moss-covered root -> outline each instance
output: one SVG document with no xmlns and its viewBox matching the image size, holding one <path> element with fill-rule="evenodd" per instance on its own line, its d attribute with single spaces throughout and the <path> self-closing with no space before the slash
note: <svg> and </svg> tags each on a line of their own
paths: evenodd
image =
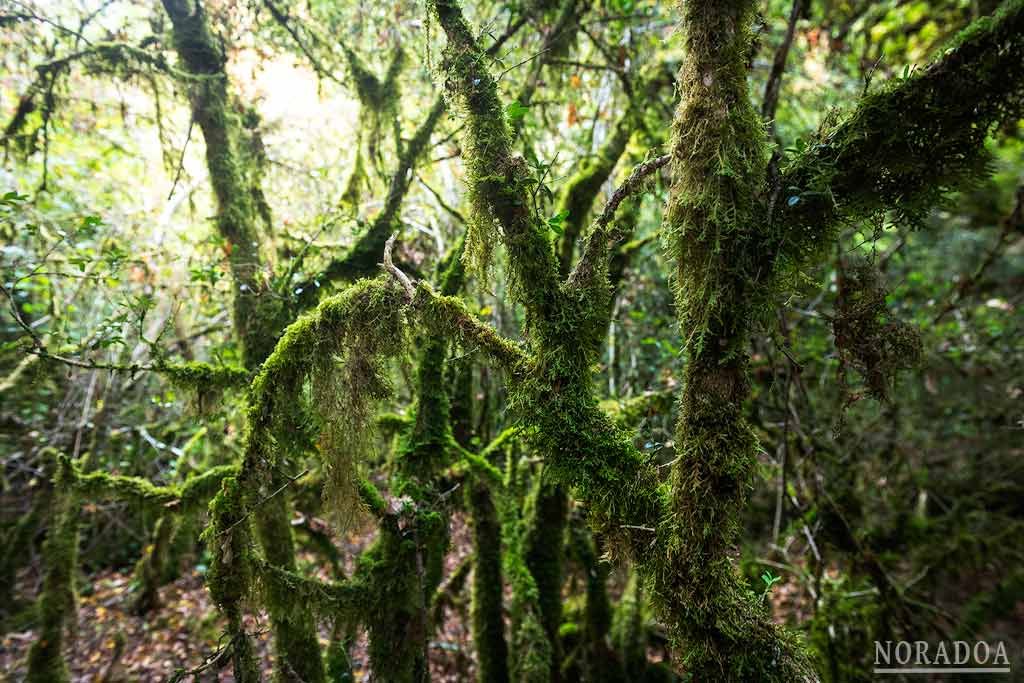
<svg viewBox="0 0 1024 683">
<path fill-rule="evenodd" d="M 153 531 L 151 543 L 144 549 L 143 555 L 136 564 L 134 577 L 138 586 L 132 609 L 137 614 L 142 615 L 160 606 L 159 590 L 167 573 L 166 568 L 169 561 L 171 548 L 178 525 L 176 517 L 172 515 L 164 515 L 158 519 Z"/>
<path fill-rule="evenodd" d="M 78 546 L 78 507 L 71 479 L 75 475 L 67 458 L 61 458 L 58 465 L 52 502 L 49 528 L 43 549 L 44 581 L 38 608 L 40 625 L 37 639 L 29 651 L 27 679 L 28 683 L 60 683 L 71 680 L 62 652 L 65 623 L 74 616 L 76 598 L 74 580 Z"/>
<path fill-rule="evenodd" d="M 471 613 L 474 644 L 477 652 L 477 680 L 481 683 L 509 683 L 508 657 L 508 648 L 504 631 L 503 598 L 503 580 L 501 562 L 501 532 L 499 519 L 489 489 L 483 484 L 473 483 L 467 491 L 467 500 L 473 533 L 473 556 L 474 560 Z"/>
</svg>

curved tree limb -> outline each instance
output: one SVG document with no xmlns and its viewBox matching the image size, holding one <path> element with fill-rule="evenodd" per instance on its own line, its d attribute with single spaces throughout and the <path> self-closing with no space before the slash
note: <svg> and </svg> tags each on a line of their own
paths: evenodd
<svg viewBox="0 0 1024 683">
<path fill-rule="evenodd" d="M 841 223 L 869 218 L 893 210 L 910 218 L 932 206 L 943 193 L 975 178 L 985 171 L 984 142 L 992 128 L 1021 116 L 1024 111 L 1024 0 L 1009 0 L 995 16 L 980 20 L 964 31 L 951 48 L 926 68 L 863 98 L 855 110 L 840 121 L 827 121 L 817 135 L 805 143 L 805 151 L 784 167 L 776 186 L 767 194 L 779 196 L 779 205 L 769 217 L 774 230 L 768 240 L 768 252 L 778 254 L 783 267 L 799 267 L 810 262 L 828 248 Z"/>
</svg>

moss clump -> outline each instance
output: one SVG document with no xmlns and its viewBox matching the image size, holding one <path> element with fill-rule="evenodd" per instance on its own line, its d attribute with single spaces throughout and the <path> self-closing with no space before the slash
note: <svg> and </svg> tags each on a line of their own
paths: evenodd
<svg viewBox="0 0 1024 683">
<path fill-rule="evenodd" d="M 833 332 L 840 359 L 840 373 L 845 393 L 849 393 L 846 383 L 846 368 L 852 368 L 863 378 L 868 395 L 877 400 L 888 400 L 896 372 L 917 366 L 922 354 L 922 341 L 916 328 L 893 317 L 886 304 L 887 291 L 876 268 L 869 262 L 862 260 L 842 269 L 835 316 L 832 322 Z M 858 394 L 846 396 L 847 404 L 858 399 Z"/>
<path fill-rule="evenodd" d="M 224 365 L 215 365 L 205 362 L 191 361 L 183 363 L 169 363 L 159 364 L 155 370 L 166 377 L 176 386 L 194 393 L 196 407 L 201 413 L 214 405 L 225 390 L 245 387 L 251 379 L 251 373 L 244 368 Z"/>
</svg>

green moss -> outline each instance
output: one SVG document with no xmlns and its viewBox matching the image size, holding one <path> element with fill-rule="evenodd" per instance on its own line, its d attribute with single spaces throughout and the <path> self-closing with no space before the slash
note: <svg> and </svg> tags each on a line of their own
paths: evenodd
<svg viewBox="0 0 1024 683">
<path fill-rule="evenodd" d="M 368 628 L 370 640 L 369 653 L 374 674 L 381 680 L 416 683 L 429 679 L 426 653 L 428 633 L 429 600 L 440 582 L 443 557 L 447 547 L 447 523 L 439 514 L 430 510 L 418 511 L 409 506 L 397 513 L 387 513 L 381 520 L 380 534 L 374 545 L 360 556 L 352 581 L 357 585 L 361 602 L 359 618 Z"/>
<path fill-rule="evenodd" d="M 228 633 L 231 638 L 235 679 L 247 683 L 260 681 L 260 671 L 251 642 L 243 624 L 243 601 L 252 594 L 255 568 L 252 553 L 252 538 L 243 491 L 237 478 L 229 477 L 223 480 L 221 490 L 212 500 L 209 507 L 210 525 L 204 532 L 202 537 L 213 557 L 206 575 L 206 583 L 211 596 L 228 620 Z"/>
<path fill-rule="evenodd" d="M 923 352 L 921 338 L 916 328 L 895 318 L 886 305 L 887 290 L 881 280 L 881 275 L 869 261 L 859 261 L 841 269 L 835 317 L 831 323 L 840 361 L 840 373 L 847 404 L 854 401 L 859 395 L 849 395 L 845 369 L 852 368 L 862 376 L 867 394 L 878 400 L 886 400 L 889 396 L 897 371 L 914 367 L 919 363 Z"/>
<path fill-rule="evenodd" d="M 371 407 L 391 392 L 385 362 L 405 352 L 405 302 L 401 288 L 389 278 L 360 282 L 341 294 L 326 299 L 313 311 L 304 315 L 287 328 L 251 385 L 246 444 L 246 468 L 256 473 L 265 469 L 266 462 L 274 462 L 285 455 L 304 453 L 317 432 L 326 477 L 325 496 L 340 525 L 348 524 L 358 509 L 356 463 L 371 449 L 372 422 Z M 313 399 L 311 407 L 318 418 L 317 424 L 309 425 L 302 407 L 305 382 L 309 382 Z"/>
<path fill-rule="evenodd" d="M 307 604 L 296 600 L 293 591 L 266 590 L 261 594 L 263 603 L 274 621 L 274 653 L 278 664 L 275 668 L 276 678 L 285 681 L 317 683 L 325 679 L 319 644 L 315 636 L 315 613 L 309 609 Z M 287 572 L 296 572 L 294 542 L 287 499 L 279 495 L 262 501 L 253 512 L 266 565 Z M 276 491 L 286 483 L 279 478 L 271 477 L 270 485 Z"/>
<path fill-rule="evenodd" d="M 31 683 L 60 683 L 71 679 L 63 654 L 64 632 L 66 625 L 74 620 L 77 598 L 74 582 L 78 553 L 78 504 L 73 484 L 75 475 L 69 459 L 64 456 L 58 456 L 50 511 L 49 528 L 43 549 L 44 579 L 38 606 L 39 628 L 37 639 L 29 650 L 27 680 Z"/>
<path fill-rule="evenodd" d="M 158 364 L 157 371 L 171 381 L 176 386 L 194 392 L 196 405 L 201 413 L 214 405 L 224 390 L 244 387 L 250 382 L 251 374 L 243 368 L 193 361 L 181 363 Z"/>
<path fill-rule="evenodd" d="M 342 44 L 342 49 L 345 55 L 361 107 L 360 126 L 360 138 L 367 138 L 368 153 L 371 159 L 378 163 L 382 159 L 381 138 L 385 128 L 384 121 L 390 122 L 394 133 L 396 152 L 401 156 L 401 142 L 398 123 L 399 77 L 405 63 L 405 52 L 398 46 L 392 51 L 393 57 L 383 79 L 377 78 L 354 51 Z M 357 164 L 362 159 L 357 156 Z"/>
<path fill-rule="evenodd" d="M 418 314 L 418 319 L 426 329 L 448 337 L 452 337 L 461 344 L 468 347 L 476 346 L 515 374 L 523 369 L 527 356 L 523 348 L 520 344 L 504 338 L 491 327 L 481 324 L 462 299 L 457 297 L 439 295 L 428 285 L 422 282 L 418 284 L 414 307 Z"/>
<path fill-rule="evenodd" d="M 508 648 L 505 636 L 500 522 L 489 488 L 474 481 L 467 490 L 467 503 L 473 535 L 473 556 L 474 560 L 471 613 L 473 640 L 477 654 L 477 680 L 481 683 L 507 683 L 509 679 Z"/>
<path fill-rule="evenodd" d="M 443 66 L 452 77 L 446 82 L 456 103 L 467 113 L 467 130 L 463 138 L 463 153 L 466 159 L 469 201 L 472 210 L 465 257 L 476 273 L 486 273 L 498 235 L 498 225 L 503 230 L 502 238 L 513 257 L 510 262 L 513 288 L 523 300 L 529 317 L 547 317 L 557 305 L 557 267 L 547 225 L 535 213 L 528 196 L 529 173 L 524 159 L 511 155 L 511 133 L 497 94 L 495 82 L 488 69 L 488 58 L 480 48 L 457 3 L 453 0 L 437 0 L 432 7 L 448 37 Z"/>
<path fill-rule="evenodd" d="M 146 510 L 158 513 L 167 511 L 183 513 L 192 511 L 208 503 L 220 487 L 224 479 L 238 474 L 238 466 L 217 466 L 188 479 L 181 486 L 158 486 L 143 478 L 127 476 L 112 475 L 98 471 L 83 474 L 73 465 L 75 470 L 74 489 L 81 498 L 93 501 L 116 500 L 136 505 Z"/>
<path fill-rule="evenodd" d="M 542 621 L 537 583 L 527 564 L 525 543 L 527 531 L 526 519 L 523 515 L 524 478 L 526 473 L 525 462 L 516 465 L 513 458 L 507 456 L 505 481 L 501 487 L 495 487 L 496 504 L 501 524 L 501 534 L 505 544 L 503 559 L 504 574 L 511 588 L 509 661 L 510 679 L 516 683 L 550 681 L 558 669 L 552 669 L 553 653 L 551 641 Z"/>
<path fill-rule="evenodd" d="M 966 186 L 986 172 L 988 158 L 983 144 L 991 131 L 1002 123 L 1020 118 L 1024 110 L 1024 1 L 1010 0 L 995 15 L 973 22 L 935 62 L 862 98 L 852 113 L 828 117 L 817 134 L 785 166 L 777 186 L 773 228 L 764 250 L 778 255 L 774 275 L 785 282 L 826 256 L 842 223 L 884 218 L 890 210 L 897 221 L 916 221 L 952 189 Z"/>
<path fill-rule="evenodd" d="M 675 647 L 683 652 L 682 667 L 696 678 L 729 681 L 796 681 L 812 675 L 805 655 L 788 633 L 777 626 L 739 577 L 729 556 L 739 537 L 740 517 L 753 485 L 758 444 L 743 415 L 743 403 L 749 395 L 746 346 L 749 329 L 768 300 L 756 281 L 771 265 L 757 246 L 766 221 L 757 198 L 765 179 L 768 156 L 763 125 L 747 94 L 747 70 L 753 2 L 733 0 L 710 7 L 698 3 L 683 5 L 680 28 L 687 57 L 677 76 L 681 97 L 673 126 L 673 180 L 662 239 L 675 262 L 679 323 L 685 337 L 687 368 L 676 438 L 678 455 L 671 473 L 672 497 L 667 515 L 657 529 L 662 548 L 653 564 L 652 599 L 664 614 L 670 615 L 669 633 Z"/>
</svg>

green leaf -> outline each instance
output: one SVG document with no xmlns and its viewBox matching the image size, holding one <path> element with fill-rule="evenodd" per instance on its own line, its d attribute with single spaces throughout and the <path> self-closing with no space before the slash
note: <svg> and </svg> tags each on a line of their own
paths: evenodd
<svg viewBox="0 0 1024 683">
<path fill-rule="evenodd" d="M 528 111 L 528 107 L 521 104 L 517 101 L 513 101 L 505 107 L 506 117 L 511 121 L 517 120 L 525 116 Z"/>
<path fill-rule="evenodd" d="M 547 220 L 547 224 L 550 229 L 560 236 L 564 234 L 564 230 L 563 223 L 569 215 L 569 210 L 563 210 L 552 216 Z"/>
</svg>

